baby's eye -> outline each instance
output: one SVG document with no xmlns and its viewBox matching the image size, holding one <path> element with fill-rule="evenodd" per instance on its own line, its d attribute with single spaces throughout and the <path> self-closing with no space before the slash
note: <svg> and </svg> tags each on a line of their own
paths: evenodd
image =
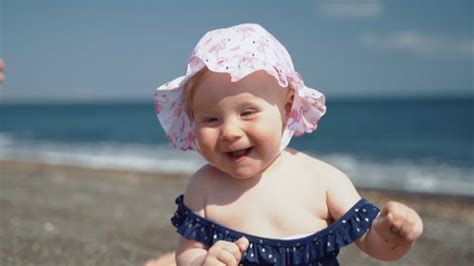
<svg viewBox="0 0 474 266">
<path fill-rule="evenodd" d="M 256 114 L 256 110 L 250 109 L 248 110 L 246 110 L 241 113 L 241 116 L 245 118 L 247 118 L 251 117 Z"/>
<path fill-rule="evenodd" d="M 202 123 L 208 123 L 206 124 L 213 123 L 214 123 L 218 121 L 218 119 L 214 117 L 206 117 L 202 119 Z"/>
</svg>

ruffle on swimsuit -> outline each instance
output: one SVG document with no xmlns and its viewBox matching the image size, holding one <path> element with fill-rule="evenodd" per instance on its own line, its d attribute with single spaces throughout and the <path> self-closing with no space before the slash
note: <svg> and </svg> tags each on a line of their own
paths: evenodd
<svg viewBox="0 0 474 266">
<path fill-rule="evenodd" d="M 186 206 L 184 204 L 184 196 L 180 195 L 176 200 L 177 207 L 177 211 L 171 219 L 172 224 L 177 228 L 177 232 L 186 238 L 197 241 L 209 246 L 218 241 L 223 240 L 233 242 L 243 236 L 249 240 L 250 244 L 247 250 L 244 254 L 239 265 L 273 265 L 277 266 L 296 265 L 338 265 L 337 256 L 340 248 L 353 242 L 359 238 L 369 230 L 373 221 L 379 213 L 379 209 L 365 199 L 361 199 L 340 218 L 326 228 L 308 236 L 296 239 L 277 239 L 260 237 L 236 231 L 213 222 L 196 214 Z"/>
</svg>

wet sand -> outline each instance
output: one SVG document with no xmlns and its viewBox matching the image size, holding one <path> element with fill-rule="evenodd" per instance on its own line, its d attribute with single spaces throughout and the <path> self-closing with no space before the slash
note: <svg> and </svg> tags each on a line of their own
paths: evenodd
<svg viewBox="0 0 474 266">
<path fill-rule="evenodd" d="M 143 265 L 149 260 L 157 257 L 167 251 L 174 250 L 176 235 L 168 220 L 174 211 L 174 198 L 183 190 L 188 177 L 181 175 L 102 170 L 63 166 L 54 166 L 31 162 L 0 162 L 0 265 Z M 339 258 L 342 265 L 474 265 L 474 199 L 434 195 L 426 195 L 359 189 L 362 195 L 381 207 L 386 200 L 397 200 L 408 204 L 418 210 L 424 221 L 424 234 L 407 255 L 396 263 L 385 263 L 374 260 L 362 253 L 353 245 L 342 250 Z"/>
</svg>

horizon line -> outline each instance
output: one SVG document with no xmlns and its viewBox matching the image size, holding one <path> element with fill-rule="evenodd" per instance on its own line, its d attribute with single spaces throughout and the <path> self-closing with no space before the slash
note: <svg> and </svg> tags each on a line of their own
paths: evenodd
<svg viewBox="0 0 474 266">
<path fill-rule="evenodd" d="M 440 95 L 359 95 L 361 96 L 348 95 L 344 96 L 340 95 L 326 98 L 326 102 L 351 101 L 357 102 L 358 101 L 380 101 L 384 102 L 391 101 L 405 101 L 428 100 L 474 100 L 474 93 L 470 94 L 462 94 Z M 0 106 L 5 105 L 82 105 L 113 104 L 144 104 L 148 103 L 153 105 L 153 98 L 151 97 L 148 99 L 94 99 L 90 100 L 58 99 L 25 100 L 19 100 L 21 101 L 0 99 Z"/>
</svg>

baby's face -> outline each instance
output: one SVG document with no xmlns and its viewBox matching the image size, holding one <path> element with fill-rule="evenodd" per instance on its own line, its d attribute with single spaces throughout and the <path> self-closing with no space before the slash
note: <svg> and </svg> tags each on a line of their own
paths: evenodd
<svg viewBox="0 0 474 266">
<path fill-rule="evenodd" d="M 257 71 L 237 82 L 230 82 L 230 76 L 226 73 L 217 73 L 206 70 L 195 84 L 193 96 L 189 103 L 193 114 L 197 141 L 202 155 L 210 164 L 222 171 L 236 178 L 249 178 L 258 174 L 268 167 L 279 154 L 280 144 L 283 128 L 287 120 L 287 115 L 291 102 L 288 89 L 280 87 L 275 79 L 263 71 Z"/>
</svg>

